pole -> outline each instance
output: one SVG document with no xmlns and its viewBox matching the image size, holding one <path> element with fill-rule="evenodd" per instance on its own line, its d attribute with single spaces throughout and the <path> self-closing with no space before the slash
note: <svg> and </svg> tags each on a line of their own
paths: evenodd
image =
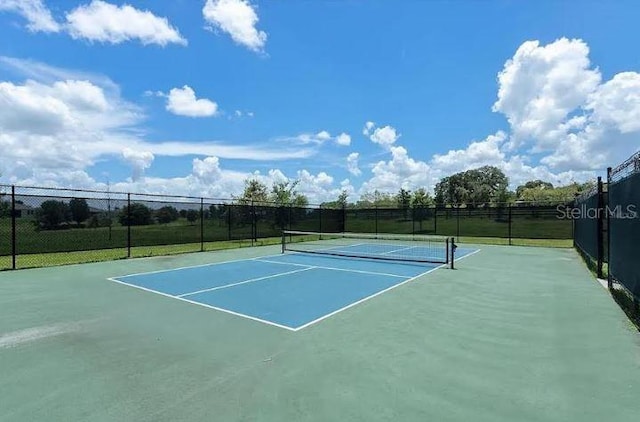
<svg viewBox="0 0 640 422">
<path fill-rule="evenodd" d="M 127 258 L 131 258 L 131 194 L 127 192 Z"/>
<path fill-rule="evenodd" d="M 458 242 L 460 238 L 460 204 L 457 204 L 456 209 L 456 224 L 457 228 L 456 229 L 456 235 Z"/>
<path fill-rule="evenodd" d="M 512 245 L 512 208 L 511 204 L 508 204 L 508 239 L 509 245 Z"/>
<path fill-rule="evenodd" d="M 11 190 L 11 209 L 12 238 L 11 242 L 12 248 L 12 269 L 15 270 L 16 268 L 16 255 L 17 251 L 16 238 L 16 212 L 15 189 L 15 185 L 12 185 Z"/>
<path fill-rule="evenodd" d="M 597 272 L 597 277 L 602 280 L 603 276 L 603 262 L 604 258 L 603 235 L 603 222 L 602 218 L 603 211 L 603 193 L 602 178 L 598 175 L 597 182 L 597 227 Z"/>
<path fill-rule="evenodd" d="M 378 207 L 376 203 L 375 208 L 374 214 L 375 222 L 375 231 L 376 237 L 377 239 L 378 229 Z"/>
<path fill-rule="evenodd" d="M 609 263 L 609 267 L 608 271 L 607 280 L 608 289 L 611 290 L 613 287 L 613 281 L 611 273 L 611 242 L 610 244 L 611 236 L 611 217 L 607 212 L 607 244 L 608 246 L 607 251 L 608 255 L 607 262 Z M 611 178 L 612 168 L 608 166 L 607 171 L 607 189 L 609 195 L 611 191 Z"/>
<path fill-rule="evenodd" d="M 201 247 L 200 249 L 202 253 L 204 250 L 204 200 L 201 196 L 200 201 L 201 199 L 200 208 L 200 233 Z"/>
</svg>

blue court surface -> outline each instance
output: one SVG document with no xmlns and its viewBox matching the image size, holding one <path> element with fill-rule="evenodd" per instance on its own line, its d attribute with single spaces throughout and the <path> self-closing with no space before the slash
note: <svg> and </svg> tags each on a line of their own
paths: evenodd
<svg viewBox="0 0 640 422">
<path fill-rule="evenodd" d="M 297 331 L 443 266 L 442 264 L 416 263 L 347 258 L 299 253 L 288 253 L 262 257 L 115 277 L 110 280 L 123 284 L 232 314 L 293 331 Z M 457 259 L 477 251 L 458 248 Z"/>
</svg>

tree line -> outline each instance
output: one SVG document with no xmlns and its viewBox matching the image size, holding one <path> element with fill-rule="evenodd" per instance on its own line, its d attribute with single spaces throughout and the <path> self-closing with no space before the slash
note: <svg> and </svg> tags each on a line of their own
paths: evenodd
<svg viewBox="0 0 640 422">
<path fill-rule="evenodd" d="M 498 167 L 484 166 L 444 177 L 436 184 L 433 196 L 423 187 L 412 190 L 401 188 L 394 194 L 380 191 L 364 192 L 355 203 L 348 202 L 348 192 L 343 190 L 335 200 L 321 203 L 324 208 L 397 208 L 407 210 L 411 208 L 423 208 L 435 206 L 458 206 L 475 207 L 513 203 L 520 201 L 536 204 L 568 201 L 593 186 L 593 183 L 573 183 L 563 186 L 556 186 L 543 180 L 531 180 L 510 192 L 508 178 Z M 175 206 L 167 205 L 157 209 L 153 209 L 140 202 L 109 212 L 103 211 L 93 212 L 85 199 L 74 198 L 67 202 L 56 200 L 46 200 L 36 210 L 34 222 L 37 228 L 48 230 L 66 227 L 111 227 L 114 217 L 122 226 L 133 225 L 167 224 L 182 218 L 193 225 L 200 217 L 200 209 L 178 210 Z M 308 197 L 298 191 L 299 181 L 274 182 L 270 188 L 255 178 L 248 178 L 245 182 L 242 194 L 233 198 L 233 205 L 248 205 L 303 208 L 309 205 Z M 225 218 L 225 206 L 211 205 L 204 212 L 203 218 Z M 10 203 L 0 197 L 0 217 L 10 216 Z M 292 217 L 279 209 L 276 213 L 276 220 L 281 222 Z M 240 220 L 256 219 L 254 210 L 252 215 L 240 215 Z"/>
</svg>

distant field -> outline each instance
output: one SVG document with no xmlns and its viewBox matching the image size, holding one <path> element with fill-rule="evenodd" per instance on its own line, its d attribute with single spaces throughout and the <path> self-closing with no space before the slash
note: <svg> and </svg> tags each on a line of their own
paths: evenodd
<svg viewBox="0 0 640 422">
<path fill-rule="evenodd" d="M 31 219 L 17 219 L 17 267 L 23 268 L 109 260 L 126 258 L 128 228 L 115 223 L 112 227 L 86 228 L 76 228 L 61 230 L 37 230 Z M 508 223 L 491 218 L 474 216 L 465 216 L 458 221 L 453 215 L 414 221 L 401 218 L 379 218 L 377 222 L 360 211 L 359 215 L 346 215 L 345 232 L 416 233 L 455 236 L 460 232 L 459 242 L 482 244 L 509 244 L 508 233 Z M 131 227 L 131 257 L 166 255 L 201 251 L 201 222 L 190 223 L 182 218 L 172 223 Z M 572 226 L 570 221 L 545 218 L 520 217 L 512 219 L 512 245 L 559 247 L 572 247 Z M 251 246 L 252 228 L 251 224 L 234 224 L 229 228 L 225 219 L 206 219 L 202 228 L 204 250 L 213 250 Z M 10 218 L 0 219 L 0 269 L 11 268 L 11 233 Z M 258 244 L 271 244 L 280 242 L 281 229 L 270 221 L 259 220 L 256 225 Z M 321 228 L 317 216 L 310 215 L 315 218 L 298 219 L 292 226 L 292 230 L 317 231 Z M 341 225 L 336 222 L 323 219 L 322 228 L 327 231 L 336 231 Z"/>
</svg>

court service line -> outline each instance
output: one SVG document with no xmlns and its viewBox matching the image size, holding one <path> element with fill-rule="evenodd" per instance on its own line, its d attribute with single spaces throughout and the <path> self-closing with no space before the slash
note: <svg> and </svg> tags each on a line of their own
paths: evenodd
<svg viewBox="0 0 640 422">
<path fill-rule="evenodd" d="M 222 308 L 217 307 L 203 303 L 180 297 L 171 295 L 166 293 L 150 289 L 140 286 L 124 282 L 115 278 L 107 278 L 107 280 L 130 287 L 148 292 L 153 293 L 169 298 L 174 299 L 196 305 L 233 315 L 280 328 L 290 331 L 296 331 L 294 328 L 284 325 L 237 312 Z"/>
<path fill-rule="evenodd" d="M 381 253 L 381 255 L 389 254 L 405 250 L 415 248 L 418 246 L 406 246 L 404 247 Z"/>
<path fill-rule="evenodd" d="M 405 280 L 399 283 L 361 299 L 346 306 L 323 316 L 300 326 L 296 327 L 293 331 L 298 331 L 308 327 L 333 316 L 348 309 L 374 298 L 421 277 L 447 265 L 448 264 L 442 264 L 427 271 Z"/>
<path fill-rule="evenodd" d="M 405 279 L 409 277 L 406 276 L 395 274 L 369 271 L 363 270 L 347 269 L 343 268 L 313 265 L 294 263 L 283 262 L 261 259 L 255 259 L 260 262 L 279 264 L 284 265 L 302 266 L 307 267 L 312 267 L 309 269 L 322 269 L 327 270 L 349 272 L 365 274 L 374 275 L 380 275 L 397 278 L 401 278 Z"/>
<path fill-rule="evenodd" d="M 246 280 L 234 283 L 196 291 L 178 295 L 176 297 L 182 298 L 188 296 L 196 295 L 196 294 L 214 291 L 228 288 L 249 283 L 292 274 L 310 270 L 317 267 L 310 266 L 307 268 L 299 269 L 267 276 L 264 276 Z"/>
<path fill-rule="evenodd" d="M 158 270 L 129 274 L 116 277 L 119 278 L 123 278 L 143 275 L 150 274 L 154 274 L 181 270 L 193 268 L 198 268 L 210 266 L 213 266 L 230 263 L 235 263 L 243 261 L 250 261 L 265 257 L 275 257 L 283 255 L 279 253 L 277 254 L 266 255 L 262 257 L 244 258 L 232 260 L 222 261 L 202 264 L 198 264 L 189 266 L 178 267 L 167 269 Z"/>
</svg>

